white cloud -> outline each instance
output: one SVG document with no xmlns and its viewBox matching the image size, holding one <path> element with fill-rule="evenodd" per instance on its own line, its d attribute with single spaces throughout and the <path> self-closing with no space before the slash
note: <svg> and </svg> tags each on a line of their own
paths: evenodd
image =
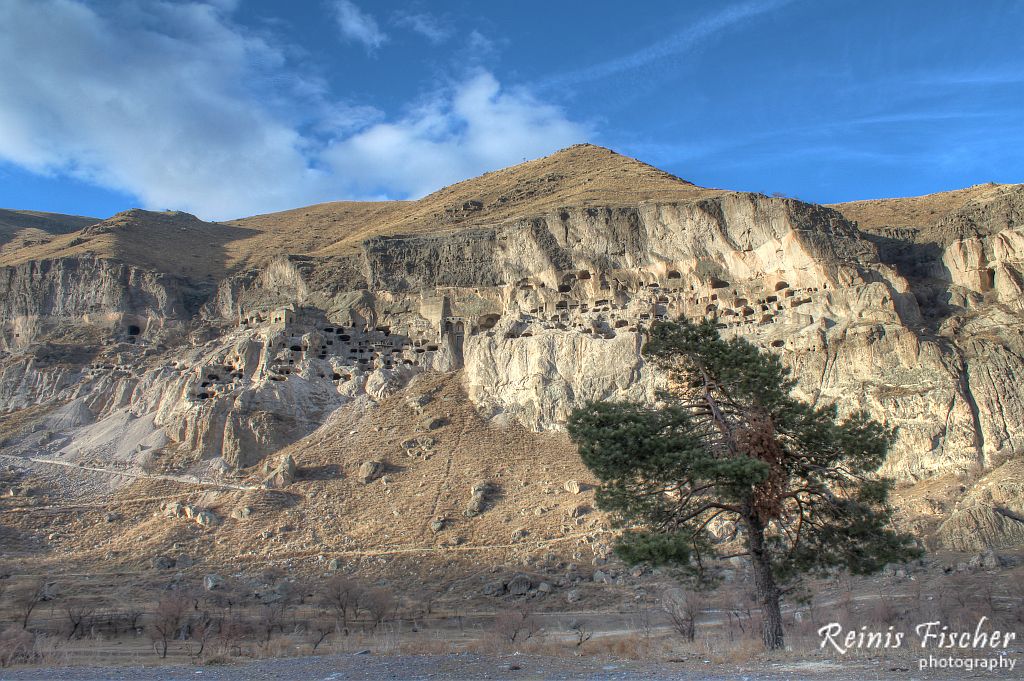
<svg viewBox="0 0 1024 681">
<path fill-rule="evenodd" d="M 387 40 L 387 36 L 380 28 L 374 17 L 363 11 L 350 0 L 334 0 L 332 7 L 335 19 L 342 34 L 345 39 L 362 43 L 369 49 L 375 49 L 381 46 Z"/>
<path fill-rule="evenodd" d="M 301 154 L 302 140 L 293 127 L 256 102 L 245 86 L 263 75 L 253 64 L 280 64 L 284 57 L 268 43 L 233 30 L 214 7 L 197 4 L 152 3 L 142 12 L 119 12 L 116 18 L 103 16 L 83 4 L 69 0 L 16 0 L 0 3 L 0 24 L 6 27 L 0 42 L 0 63 L 20 65 L 0 71 L 0 157 L 36 172 L 70 175 L 137 195 L 146 206 L 160 208 L 184 205 L 220 217 L 241 211 L 282 205 L 319 180 Z"/>
<path fill-rule="evenodd" d="M 372 192 L 384 187 L 411 196 L 421 196 L 439 187 L 483 172 L 519 162 L 586 139 L 589 133 L 588 127 L 569 121 L 558 108 L 538 101 L 524 90 L 504 91 L 491 73 L 481 71 L 425 103 L 398 121 L 378 123 L 331 145 L 323 154 L 330 166 L 349 179 L 354 192 Z"/>
<path fill-rule="evenodd" d="M 588 130 L 523 90 L 503 90 L 491 74 L 482 71 L 446 86 L 403 115 L 391 118 L 371 107 L 353 107 L 331 96 L 325 83 L 292 69 L 283 49 L 232 24 L 224 11 L 206 4 L 175 2 L 124 3 L 102 12 L 77 0 L 3 0 L 0 4 L 0 63 L 19 66 L 0 70 L 0 159 L 44 175 L 71 176 L 137 196 L 144 208 L 180 208 L 210 219 L 222 219 L 344 198 L 414 198 L 446 184 L 584 140 Z"/>
<path fill-rule="evenodd" d="M 453 29 L 431 14 L 421 13 L 399 12 L 394 15 L 394 23 L 398 25 L 409 29 L 427 38 L 431 43 L 438 45 L 448 40 L 454 33 Z"/>
</svg>

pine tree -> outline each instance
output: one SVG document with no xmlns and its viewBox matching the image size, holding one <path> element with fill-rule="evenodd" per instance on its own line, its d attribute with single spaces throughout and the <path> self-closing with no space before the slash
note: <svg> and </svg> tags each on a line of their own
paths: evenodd
<svg viewBox="0 0 1024 681">
<path fill-rule="evenodd" d="M 601 482 L 596 505 L 612 514 L 624 529 L 615 552 L 626 561 L 702 569 L 720 546 L 739 544 L 750 561 L 763 622 L 764 646 L 774 650 L 784 645 L 780 600 L 803 574 L 828 574 L 838 568 L 860 575 L 874 573 L 888 563 L 903 561 L 921 555 L 913 538 L 890 529 L 891 511 L 887 503 L 891 482 L 876 475 L 894 434 L 862 412 L 840 419 L 835 405 L 813 406 L 790 396 L 795 383 L 777 357 L 742 339 L 723 340 L 711 320 L 697 324 L 684 320 L 654 324 L 642 355 L 663 373 L 668 385 L 655 404 L 595 402 L 573 413 L 568 427 L 584 462 Z"/>
</svg>

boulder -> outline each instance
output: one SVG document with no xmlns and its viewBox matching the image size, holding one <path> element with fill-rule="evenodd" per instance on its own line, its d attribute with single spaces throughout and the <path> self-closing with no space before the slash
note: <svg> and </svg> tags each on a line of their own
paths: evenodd
<svg viewBox="0 0 1024 681">
<path fill-rule="evenodd" d="M 987 570 L 998 569 L 1001 565 L 998 555 L 991 549 L 987 549 L 978 556 L 980 567 Z"/>
<path fill-rule="evenodd" d="M 579 494 L 583 491 L 584 487 L 579 481 L 575 480 L 570 480 L 564 483 L 564 489 L 568 492 L 572 494 Z"/>
<path fill-rule="evenodd" d="M 277 466 L 272 470 L 262 483 L 265 488 L 272 489 L 280 489 L 286 487 L 292 483 L 295 479 L 297 468 L 292 455 L 285 455 L 279 462 Z"/>
<path fill-rule="evenodd" d="M 381 476 L 384 470 L 384 466 L 382 462 L 372 460 L 363 462 L 358 470 L 357 477 L 363 484 L 368 484 Z"/>
<path fill-rule="evenodd" d="M 430 524 L 430 529 L 436 533 L 442 531 L 445 527 L 447 522 L 445 518 L 435 518 Z"/>
<path fill-rule="evenodd" d="M 174 560 L 164 555 L 158 555 L 152 559 L 152 564 L 155 569 L 161 570 L 172 569 L 175 565 Z"/>
<path fill-rule="evenodd" d="M 569 512 L 569 516 L 572 518 L 579 518 L 587 514 L 591 511 L 590 507 L 586 505 L 575 505 Z"/>
<path fill-rule="evenodd" d="M 164 515 L 168 517 L 182 517 L 184 514 L 184 505 L 179 501 L 171 501 L 173 502 L 168 502 L 164 505 L 163 510 Z"/>
<path fill-rule="evenodd" d="M 223 578 L 216 574 L 209 574 L 204 577 L 203 584 L 205 591 L 214 591 L 223 588 L 225 581 Z"/>
<path fill-rule="evenodd" d="M 204 527 L 210 527 L 218 523 L 218 517 L 210 511 L 199 511 L 193 516 L 197 524 Z"/>
<path fill-rule="evenodd" d="M 566 601 L 569 603 L 575 603 L 581 600 L 582 596 L 580 591 L 577 589 L 571 589 L 566 592 Z"/>
<path fill-rule="evenodd" d="M 424 407 L 432 401 L 432 396 L 429 394 L 423 394 L 419 395 L 415 395 L 411 396 L 406 399 L 406 405 L 413 411 L 418 414 L 422 414 Z"/>
<path fill-rule="evenodd" d="M 251 507 L 247 506 L 241 506 L 234 509 L 231 513 L 231 517 L 235 519 L 245 519 L 251 516 L 252 511 Z"/>
<path fill-rule="evenodd" d="M 483 595 L 495 597 L 496 596 L 500 596 L 504 594 L 506 588 L 504 582 L 500 581 L 492 581 L 485 584 L 482 590 Z"/>
<path fill-rule="evenodd" d="M 529 592 L 533 585 L 531 577 L 524 573 L 518 573 L 507 583 L 506 588 L 509 594 L 513 596 L 521 596 L 525 595 Z"/>
<path fill-rule="evenodd" d="M 490 491 L 490 484 L 487 482 L 480 482 L 473 486 L 471 492 L 471 496 L 465 514 L 470 517 L 481 514 L 486 508 L 487 496 Z"/>
</svg>

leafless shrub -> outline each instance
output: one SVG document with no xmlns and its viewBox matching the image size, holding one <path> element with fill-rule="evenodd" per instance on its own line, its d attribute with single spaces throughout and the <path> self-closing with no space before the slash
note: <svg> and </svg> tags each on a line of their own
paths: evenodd
<svg viewBox="0 0 1024 681">
<path fill-rule="evenodd" d="M 350 618 L 355 619 L 366 595 L 366 591 L 362 586 L 350 579 L 341 575 L 337 575 L 331 578 L 320 587 L 317 596 L 317 601 L 320 606 L 334 614 L 344 634 L 348 635 L 348 623 Z"/>
<path fill-rule="evenodd" d="M 665 592 L 662 598 L 662 608 L 668 616 L 675 630 L 686 640 L 690 642 L 695 641 L 697 620 L 700 613 L 706 606 L 706 598 L 698 592 L 690 590 L 673 589 Z"/>
<path fill-rule="evenodd" d="M 578 621 L 573 621 L 568 628 L 573 632 L 575 639 L 574 644 L 576 648 L 580 648 L 593 637 L 593 633 L 584 622 Z"/>
<path fill-rule="evenodd" d="M 753 608 L 755 599 L 753 592 L 745 590 L 730 593 L 728 598 L 721 606 L 726 615 L 729 636 L 729 640 L 733 641 L 737 638 L 743 638 L 750 632 L 754 630 L 754 612 Z"/>
<path fill-rule="evenodd" d="M 328 636 L 337 630 L 337 620 L 324 611 L 320 611 L 307 623 L 306 628 L 307 636 L 312 646 L 312 650 L 314 653 Z"/>
<path fill-rule="evenodd" d="M 141 618 L 144 613 L 140 608 L 135 607 L 131 607 L 124 612 L 124 619 L 128 628 L 133 631 L 138 631 Z"/>
<path fill-rule="evenodd" d="M 279 630 L 283 632 L 284 626 L 290 606 L 286 599 L 281 598 L 272 602 L 261 604 L 257 609 L 254 621 L 255 628 L 260 632 L 262 645 L 267 645 L 271 640 L 274 631 Z"/>
<path fill-rule="evenodd" d="M 30 663 L 36 661 L 38 657 L 35 646 L 35 636 L 24 628 L 12 627 L 0 633 L 0 667 L 5 668 L 14 664 Z"/>
<path fill-rule="evenodd" d="M 368 613 L 372 622 L 372 627 L 374 628 L 394 615 L 398 604 L 397 600 L 391 592 L 384 588 L 376 588 L 366 592 L 364 599 L 364 608 Z"/>
<path fill-rule="evenodd" d="M 168 644 L 178 636 L 181 629 L 186 623 L 191 606 L 191 600 L 184 594 L 172 592 L 163 596 L 157 604 L 147 630 L 155 652 L 163 659 L 167 657 Z"/>
<path fill-rule="evenodd" d="M 63 602 L 62 609 L 68 622 L 69 631 L 66 638 L 70 640 L 76 636 L 80 638 L 86 634 L 86 624 L 90 623 L 95 611 L 95 605 L 84 598 L 78 597 L 73 597 Z"/>
<path fill-rule="evenodd" d="M 47 598 L 49 593 L 48 583 L 45 577 L 37 577 L 21 583 L 11 589 L 11 607 L 23 629 L 27 629 L 32 614 L 41 602 Z"/>
<path fill-rule="evenodd" d="M 228 656 L 240 656 L 242 652 L 242 643 L 254 635 L 253 625 L 237 611 L 228 615 L 221 621 L 216 638 L 220 650 Z"/>
<path fill-rule="evenodd" d="M 531 639 L 542 630 L 539 620 L 526 607 L 518 607 L 513 609 L 500 612 L 495 618 L 491 628 L 491 634 L 500 642 L 507 645 L 514 645 Z"/>
<path fill-rule="evenodd" d="M 216 635 L 220 628 L 222 618 L 215 616 L 211 616 L 208 612 L 204 611 L 191 617 L 188 626 L 188 642 L 186 649 L 190 657 L 197 659 L 201 657 L 209 641 Z"/>
</svg>

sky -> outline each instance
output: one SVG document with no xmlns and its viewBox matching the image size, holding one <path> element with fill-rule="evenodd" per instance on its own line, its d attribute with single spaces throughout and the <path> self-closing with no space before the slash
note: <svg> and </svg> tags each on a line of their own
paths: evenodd
<svg viewBox="0 0 1024 681">
<path fill-rule="evenodd" d="M 222 220 L 327 201 L 417 198 L 448 184 L 585 141 L 605 146 L 704 186 L 782 194 L 820 203 L 932 193 L 987 182 L 1024 183 L 1024 3 L 1016 0 L 784 0 L 607 2 L 599 0 L 476 2 L 469 0 L 206 0 L 0 0 L 0 206 L 104 217 L 132 207 L 185 210 L 206 219 Z"/>
</svg>

